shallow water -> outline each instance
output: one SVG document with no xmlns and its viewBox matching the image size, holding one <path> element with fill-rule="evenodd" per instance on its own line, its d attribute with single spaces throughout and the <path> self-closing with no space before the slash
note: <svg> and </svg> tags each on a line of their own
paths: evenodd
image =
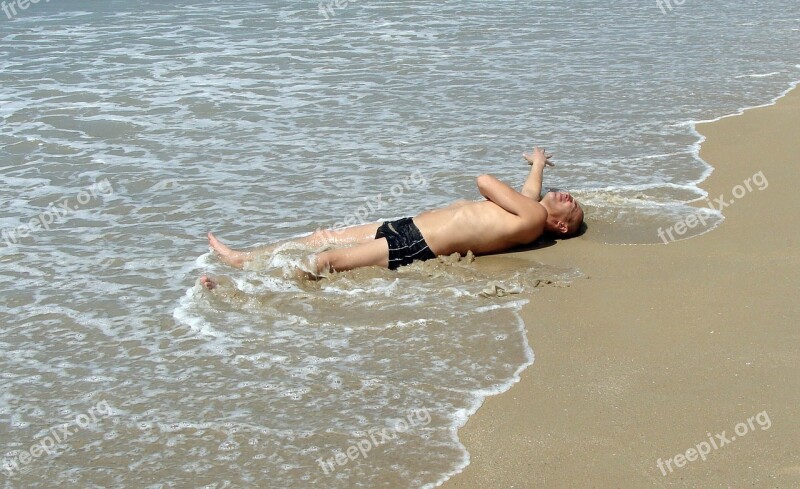
<svg viewBox="0 0 800 489">
<path fill-rule="evenodd" d="M 306 487 L 313 482 L 329 487 L 419 487 L 442 480 L 468 460 L 453 431 L 490 394 L 507 388 L 532 358 L 517 312 L 539 285 L 567 285 L 579 272 L 528 264 L 523 269 L 489 270 L 473 263 L 427 263 L 398 272 L 368 271 L 335 276 L 312 288 L 287 277 L 298 251 L 288 251 L 252 270 L 232 272 L 208 256 L 203 234 L 211 228 L 237 246 L 278 240 L 339 223 L 404 216 L 460 198 L 478 198 L 474 177 L 487 171 L 519 186 L 528 170 L 519 153 L 538 143 L 557 154 L 544 185 L 572 189 L 589 211 L 589 239 L 614 243 L 659 243 L 657 228 L 670 226 L 707 197 L 697 186 L 710 169 L 696 158 L 698 137 L 691 124 L 769 101 L 800 77 L 800 9 L 796 1 L 716 3 L 688 0 L 665 15 L 650 2 L 485 2 L 433 4 L 363 1 L 321 16 L 316 3 L 196 2 L 53 2 L 32 4 L 10 21 L 0 11 L 0 166 L 3 170 L 0 267 L 9 284 L 1 300 L 0 465 L 6 487 L 201 487 Z M 104 400 L 114 409 L 10 476 L 1 466 Z M 431 418 L 327 474 L 318 463 L 411 415 L 428 412 Z M 229 277 L 216 295 L 192 287 L 201 272 Z M 721 219 L 716 213 L 684 237 L 712 229 Z M 480 295 L 494 283 L 513 293 L 499 297 Z"/>
</svg>

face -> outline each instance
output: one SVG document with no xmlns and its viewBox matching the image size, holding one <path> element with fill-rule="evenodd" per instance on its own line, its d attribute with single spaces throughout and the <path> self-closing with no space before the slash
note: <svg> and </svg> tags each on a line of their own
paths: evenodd
<svg viewBox="0 0 800 489">
<path fill-rule="evenodd" d="M 583 211 L 578 202 L 568 192 L 560 191 L 549 191 L 542 199 L 542 204 L 548 209 L 548 221 L 560 221 L 566 223 L 571 223 L 576 222 L 581 218 Z"/>
</svg>

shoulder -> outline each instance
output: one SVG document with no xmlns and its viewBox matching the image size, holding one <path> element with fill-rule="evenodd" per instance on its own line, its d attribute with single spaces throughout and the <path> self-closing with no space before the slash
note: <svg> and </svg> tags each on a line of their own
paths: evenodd
<svg viewBox="0 0 800 489">
<path fill-rule="evenodd" d="M 519 216 L 523 227 L 526 231 L 537 233 L 541 233 L 544 229 L 548 214 L 546 209 L 538 202 L 531 200 L 531 205 L 527 206 L 526 212 L 525 212 Z"/>
<path fill-rule="evenodd" d="M 548 213 L 544 206 L 539 202 L 535 201 L 531 199 L 531 204 L 529 207 L 530 211 L 526 217 L 530 220 L 543 223 L 547 220 Z"/>
</svg>

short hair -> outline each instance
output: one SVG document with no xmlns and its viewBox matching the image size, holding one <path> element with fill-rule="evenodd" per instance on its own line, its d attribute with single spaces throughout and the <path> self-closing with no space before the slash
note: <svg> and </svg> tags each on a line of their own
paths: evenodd
<svg viewBox="0 0 800 489">
<path fill-rule="evenodd" d="M 584 221 L 585 213 L 582 206 L 579 206 L 580 210 L 580 214 L 574 219 L 568 223 L 568 227 L 567 232 L 562 235 L 563 237 L 568 238 L 579 236 L 585 232 L 586 228 Z"/>
</svg>

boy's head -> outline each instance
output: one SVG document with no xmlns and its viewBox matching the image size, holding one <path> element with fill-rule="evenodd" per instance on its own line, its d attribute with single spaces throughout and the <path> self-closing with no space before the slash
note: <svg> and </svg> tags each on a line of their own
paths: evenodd
<svg viewBox="0 0 800 489">
<path fill-rule="evenodd" d="M 549 190 L 542 198 L 540 202 L 543 207 L 547 210 L 548 214 L 547 220 L 545 225 L 546 231 L 559 237 L 566 238 L 571 237 L 577 234 L 581 228 L 584 218 L 584 211 L 578 202 L 567 192 L 559 190 Z"/>
</svg>

